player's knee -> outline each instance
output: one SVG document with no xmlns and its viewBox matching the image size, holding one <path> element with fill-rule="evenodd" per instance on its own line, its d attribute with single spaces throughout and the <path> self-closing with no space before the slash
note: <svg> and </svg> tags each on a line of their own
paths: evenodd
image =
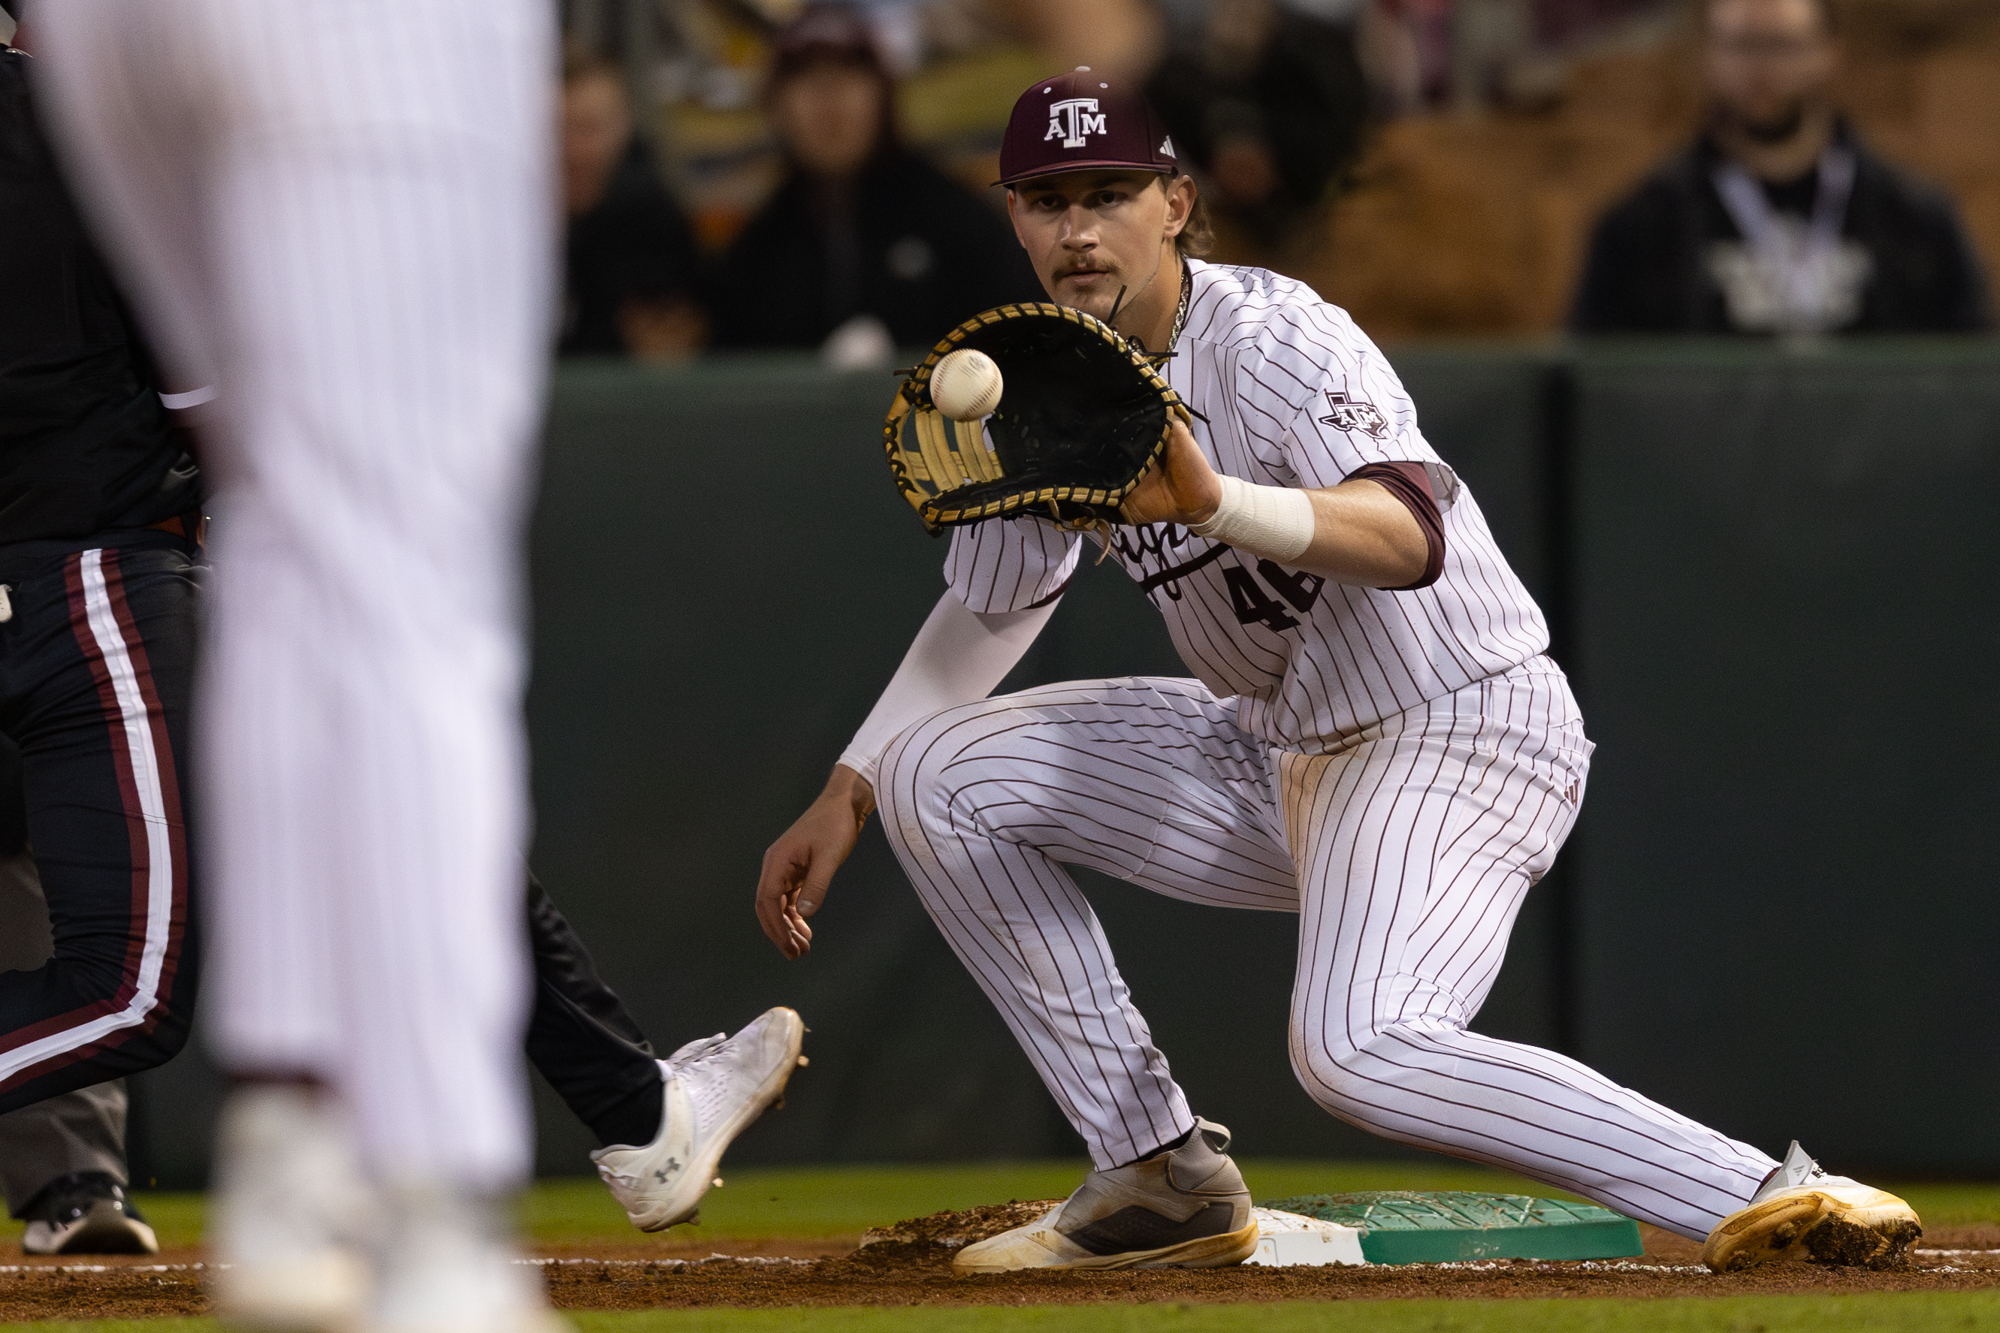
<svg viewBox="0 0 2000 1333">
<path fill-rule="evenodd" d="M 1372 1079 L 1366 1071 L 1385 1036 L 1379 1032 L 1354 1034 L 1315 1020 L 1294 1016 L 1289 1029 L 1290 1058 L 1295 1077 L 1314 1100 L 1336 1114 L 1348 1119 L 1355 1105 L 1365 1102 Z"/>
<path fill-rule="evenodd" d="M 177 1056 L 187 1045 L 192 1027 L 192 1004 L 185 1007 L 164 1003 L 155 1007 L 144 1026 L 137 1030 L 126 1030 L 123 1040 L 108 1048 L 98 1065 L 100 1077 L 107 1078 L 142 1073 L 165 1064 Z"/>
<path fill-rule="evenodd" d="M 949 820 L 948 811 L 956 804 L 962 805 L 965 775 L 977 772 L 992 739 L 983 737 L 969 746 L 961 728 L 989 711 L 989 702 L 981 701 L 942 710 L 905 730 L 888 746 L 878 766 L 876 799 L 888 828 L 890 811 L 930 821 Z"/>
<path fill-rule="evenodd" d="M 192 1026 L 191 1020 L 176 1014 L 154 1028 L 148 1045 L 149 1053 L 156 1057 L 155 1063 L 163 1064 L 178 1055 L 186 1045 Z"/>
<path fill-rule="evenodd" d="M 936 828 L 946 816 L 953 794 L 944 777 L 944 766 L 931 743 L 930 720 L 911 727 L 891 743 L 878 765 L 875 797 L 885 834 L 899 851 L 924 842 L 927 830 Z"/>
<path fill-rule="evenodd" d="M 156 1009 L 142 1050 L 157 1063 L 164 1063 L 180 1053 L 187 1043 L 193 1026 L 195 1003 L 195 989 L 192 978 L 187 978 L 176 988 L 173 997 L 165 999 Z"/>
</svg>

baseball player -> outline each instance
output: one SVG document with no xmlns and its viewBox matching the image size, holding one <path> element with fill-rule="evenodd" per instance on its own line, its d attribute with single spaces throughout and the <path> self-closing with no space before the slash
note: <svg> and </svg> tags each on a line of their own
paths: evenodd
<svg viewBox="0 0 2000 1333">
<path fill-rule="evenodd" d="M 530 994 L 519 898 L 526 807 L 520 713 L 524 650 L 516 610 L 523 498 L 543 377 L 552 271 L 552 10 L 536 0 L 66 0 L 30 10 L 50 117 L 73 177 L 173 379 L 219 388 L 204 458 L 219 491 L 210 624 L 198 710 L 216 1050 L 240 1083 L 219 1125 L 218 1173 L 229 1306 L 267 1290 L 299 1327 L 354 1320 L 376 1330 L 544 1330 L 553 1320 L 529 1271 L 511 1263 L 501 1203 L 527 1168 L 527 1119 L 518 1042 Z M 363 1168 L 380 1189 L 379 1243 L 368 1258 L 338 1242 L 333 1191 L 349 1124 Z M 252 1184 L 276 1175 L 302 1187 L 286 1199 Z"/>
<path fill-rule="evenodd" d="M 531 992 L 520 893 L 526 806 L 521 728 L 520 525 L 545 365 L 552 266 L 553 11 L 542 0 L 65 0 L 28 16 L 47 67 L 40 87 L 72 172 L 175 381 L 217 386 L 203 459 L 219 483 L 214 589 L 199 718 L 218 1052 L 239 1083 L 219 1126 L 217 1243 L 224 1313 L 248 1326 L 403 1333 L 526 1333 L 554 1326 L 538 1280 L 511 1259 L 503 1202 L 527 1167 L 527 1115 L 518 1054 Z M 719 1050 L 683 1128 L 697 1153 L 725 1138 L 759 1085 Z"/>
<path fill-rule="evenodd" d="M 153 1067 L 181 1049 L 191 1023 L 197 967 L 184 817 L 187 700 L 192 682 L 203 478 L 161 392 L 147 350 L 87 235 L 44 143 L 30 101 L 30 56 L 0 46 L 0 733 L 0 824 L 8 828 L 4 972 L 0 972 L 0 1160 L 11 1212 L 29 1223 L 23 1244 L 32 1252 L 146 1251 L 157 1243 L 125 1197 L 123 1075 Z"/>
<path fill-rule="evenodd" d="M 954 531 L 943 596 L 819 798 L 767 852 L 756 903 L 764 930 L 789 958 L 809 949 L 812 918 L 872 807 L 937 926 L 1000 1011 L 1088 1148 L 1095 1168 L 1068 1201 L 1038 1221 L 962 1250 L 959 1270 L 1233 1264 L 1253 1252 L 1257 1232 L 1224 1128 L 1196 1116 L 1129 996 L 1095 916 L 1062 865 L 1078 863 L 1190 902 L 1297 913 L 1301 921 L 1289 1045 L 1297 1078 L 1329 1114 L 1393 1140 L 1516 1171 L 1700 1241 L 1718 1268 L 1784 1254 L 1891 1263 L 1919 1231 L 1902 1200 L 1824 1173 L 1795 1146 L 1782 1164 L 1561 1056 L 1470 1032 L 1524 895 L 1546 872 L 1578 813 L 1592 748 L 1538 610 L 1497 548 L 1472 495 L 1420 434 L 1411 403 L 1386 359 L 1345 313 L 1279 274 L 1202 264 L 1200 200 L 1150 108 L 1112 80 L 1082 69 L 1032 86 L 1014 108 L 1000 159 L 1012 222 L 1051 299 L 1104 319 L 1157 355 L 1167 380 L 1194 412 L 1108 534 L 1109 553 L 1160 611 L 1193 678 L 1081 681 L 986 698 L 1029 645 L 1077 569 L 1085 537 L 1041 519 L 993 520 Z"/>
<path fill-rule="evenodd" d="M 151 1067 L 179 1050 L 188 1029 L 195 980 L 187 826 L 180 806 L 199 594 L 202 476 L 169 408 L 205 394 L 162 395 L 153 363 L 49 156 L 29 96 L 35 61 L 13 47 L 0 50 L 0 436 L 0 756 L 0 904 L 8 972 L 0 973 L 0 1166 L 12 1212 L 30 1221 L 25 1244 L 35 1252 L 157 1248 L 124 1194 L 124 1089 L 113 1076 Z M 802 1023 L 790 1009 L 773 1009 L 735 1035 L 693 1041 L 659 1061 L 541 885 L 528 875 L 525 916 L 536 985 L 525 1038 L 528 1057 L 604 1145 L 592 1157 L 634 1224 L 654 1231 L 693 1215 L 728 1142 L 779 1095 L 798 1058 Z M 267 1207 L 225 1209 L 221 1232 L 241 1249 L 231 1229 L 312 1222 L 313 1182 L 274 1170 L 244 1184 L 271 1192 Z"/>
</svg>

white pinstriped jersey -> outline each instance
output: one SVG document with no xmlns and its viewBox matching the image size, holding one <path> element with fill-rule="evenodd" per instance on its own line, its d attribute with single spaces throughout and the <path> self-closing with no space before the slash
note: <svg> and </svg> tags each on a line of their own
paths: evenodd
<svg viewBox="0 0 2000 1333">
<path fill-rule="evenodd" d="M 1219 697 L 1236 699 L 1238 726 L 1282 748 L 1315 753 L 1384 719 L 1530 660 L 1549 644 L 1545 620 L 1495 544 L 1477 504 L 1419 432 L 1413 405 L 1387 359 L 1347 314 L 1296 281 L 1260 269 L 1189 262 L 1193 280 L 1188 317 L 1164 377 L 1197 413 L 1192 435 L 1217 471 L 1257 484 L 1330 488 L 1370 463 L 1411 462 L 1429 465 L 1442 510 L 1447 553 L 1438 580 L 1421 590 L 1389 591 L 1336 584 L 1242 553 L 1171 524 L 1113 528 L 1112 554 L 1161 612 L 1185 664 Z M 955 531 L 945 571 L 952 590 L 975 612 L 1021 610 L 1056 597 L 1078 567 L 1083 537 L 1039 518 L 984 523 Z"/>
</svg>

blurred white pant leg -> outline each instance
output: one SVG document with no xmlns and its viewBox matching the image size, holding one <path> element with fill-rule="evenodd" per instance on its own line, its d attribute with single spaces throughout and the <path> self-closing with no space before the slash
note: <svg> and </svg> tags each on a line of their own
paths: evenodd
<svg viewBox="0 0 2000 1333">
<path fill-rule="evenodd" d="M 380 1179 L 438 1178 L 499 1187 L 525 1169 L 527 1126 L 518 1047 L 528 993 L 518 887 L 526 827 L 521 721 L 520 531 L 544 366 L 555 235 L 550 174 L 552 14 L 540 0 L 63 0 L 36 13 L 60 125 L 106 236 L 140 285 L 142 306 L 177 366 L 212 355 L 221 387 L 213 627 L 198 724 L 210 863 L 217 1039 L 237 1070 L 322 1073 L 351 1101 L 366 1162 Z"/>
</svg>

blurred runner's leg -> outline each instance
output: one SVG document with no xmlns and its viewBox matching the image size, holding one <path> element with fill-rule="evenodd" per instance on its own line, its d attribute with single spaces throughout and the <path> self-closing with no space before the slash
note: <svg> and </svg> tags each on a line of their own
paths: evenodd
<svg viewBox="0 0 2000 1333">
<path fill-rule="evenodd" d="M 528 1163 L 520 1041 L 528 992 L 519 873 L 525 833 L 518 586 L 525 485 L 544 372 L 553 249 L 550 162 L 553 7 L 535 0 L 67 0 L 35 14 L 52 110 L 80 184 L 175 377 L 219 386 L 209 458 L 219 482 L 212 634 L 198 712 L 214 908 L 217 1045 L 241 1074 L 317 1081 L 345 1105 L 364 1170 L 413 1232 L 378 1273 L 377 1327 L 410 1327 L 449 1313 L 441 1327 L 507 1327 L 531 1317 L 467 1279 L 435 1310 L 454 1242 L 430 1242 L 479 1229 L 462 1198 L 511 1188 Z M 435 1280 L 404 1286 L 404 1270 L 428 1262 Z"/>
</svg>

